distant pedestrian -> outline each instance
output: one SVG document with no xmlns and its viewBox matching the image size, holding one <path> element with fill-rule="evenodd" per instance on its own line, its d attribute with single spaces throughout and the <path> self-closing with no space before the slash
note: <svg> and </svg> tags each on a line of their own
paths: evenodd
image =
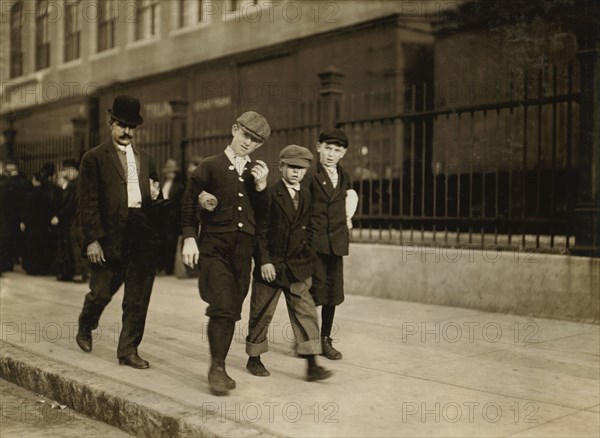
<svg viewBox="0 0 600 438">
<path fill-rule="evenodd" d="M 32 176 L 31 183 L 25 194 L 21 216 L 20 228 L 23 233 L 23 247 L 22 266 L 27 275 L 50 275 L 54 273 L 56 243 L 52 239 L 56 237 L 50 220 L 55 214 L 56 208 L 54 190 L 53 183 L 49 182 L 47 177 L 38 172 Z"/>
<path fill-rule="evenodd" d="M 163 198 L 170 201 L 169 205 L 165 208 L 161 223 L 161 245 L 159 270 L 163 270 L 168 275 L 172 275 L 174 271 L 175 256 L 178 238 L 181 234 L 181 204 L 183 195 L 185 188 L 185 180 L 180 171 L 176 161 L 168 158 L 162 170 L 163 177 L 162 192 Z"/>
<path fill-rule="evenodd" d="M 63 182 L 61 188 L 62 192 L 58 208 L 56 215 L 52 218 L 51 222 L 58 227 L 59 240 L 58 255 L 58 264 L 57 279 L 61 281 L 72 281 L 81 282 L 85 281 L 88 276 L 87 267 L 81 256 L 83 243 L 83 236 L 77 215 L 78 197 L 77 191 L 78 181 L 78 165 L 75 159 L 65 159 L 62 164 L 62 168 L 59 173 Z"/>
</svg>

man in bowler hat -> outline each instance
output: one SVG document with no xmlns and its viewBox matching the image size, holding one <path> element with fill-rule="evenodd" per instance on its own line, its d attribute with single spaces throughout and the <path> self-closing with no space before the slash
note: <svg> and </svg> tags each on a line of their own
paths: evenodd
<svg viewBox="0 0 600 438">
<path fill-rule="evenodd" d="M 78 213 L 84 236 L 84 253 L 91 264 L 90 292 L 86 296 L 79 318 L 79 328 L 75 341 L 84 352 L 92 351 L 91 331 L 97 328 L 100 317 L 105 307 L 124 282 L 122 324 L 117 351 L 117 356 L 120 364 L 139 369 L 149 368 L 149 363 L 138 356 L 138 346 L 142 340 L 151 292 L 155 275 L 159 244 L 159 237 L 155 224 L 151 221 L 153 200 L 159 197 L 159 178 L 152 159 L 147 152 L 134 146 L 132 142 L 136 127 L 142 123 L 139 99 L 121 94 L 114 99 L 112 109 L 107 111 L 111 138 L 89 151 L 83 156 L 80 168 Z"/>
<path fill-rule="evenodd" d="M 241 309 L 249 288 L 252 255 L 254 250 L 256 229 L 255 212 L 260 197 L 264 195 L 268 171 L 267 165 L 261 161 L 251 161 L 249 155 L 263 145 L 270 135 L 270 126 L 263 116 L 253 111 L 248 111 L 240 115 L 232 126 L 232 140 L 222 153 L 205 159 L 193 172 L 183 198 L 182 215 L 182 233 L 184 240 L 182 255 L 183 262 L 190 267 L 199 266 L 199 288 L 202 299 L 208 303 L 206 314 L 209 318 L 207 332 L 212 361 L 208 375 L 210 391 L 216 395 L 225 395 L 237 385 L 225 370 L 225 360 L 232 341 L 236 322 L 241 319 Z M 196 213 L 196 206 L 200 207 L 201 232 L 197 243 L 198 220 Z"/>
<path fill-rule="evenodd" d="M 260 354 L 268 352 L 267 332 L 282 291 L 285 297 L 290 320 L 296 340 L 296 353 L 307 359 L 307 368 L 306 381 L 324 380 L 331 376 L 331 372 L 318 365 L 315 356 L 322 353 L 316 308 L 309 290 L 312 282 L 311 276 L 314 268 L 314 254 L 309 233 L 309 225 L 311 213 L 311 199 L 309 190 L 301 187 L 300 183 L 313 159 L 313 154 L 306 148 L 296 145 L 289 145 L 280 151 L 280 169 L 283 179 L 268 187 L 264 204 L 257 212 L 257 246 L 248 335 L 246 341 L 246 351 L 249 357 L 247 368 L 252 375 L 259 376 L 271 375 L 260 359 Z"/>
</svg>

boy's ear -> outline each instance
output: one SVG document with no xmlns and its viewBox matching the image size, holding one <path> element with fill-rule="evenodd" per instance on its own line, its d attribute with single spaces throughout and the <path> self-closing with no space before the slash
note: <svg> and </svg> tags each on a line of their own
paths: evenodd
<svg viewBox="0 0 600 438">
<path fill-rule="evenodd" d="M 347 148 L 344 148 L 342 153 L 340 159 L 343 158 L 346 154 L 348 150 Z"/>
<path fill-rule="evenodd" d="M 233 124 L 231 130 L 232 137 L 233 136 L 235 136 L 238 129 L 238 128 L 237 124 Z"/>
</svg>

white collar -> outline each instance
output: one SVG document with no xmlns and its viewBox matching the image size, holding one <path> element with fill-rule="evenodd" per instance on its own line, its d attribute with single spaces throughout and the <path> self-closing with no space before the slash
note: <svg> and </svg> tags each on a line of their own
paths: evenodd
<svg viewBox="0 0 600 438">
<path fill-rule="evenodd" d="M 118 149 L 118 150 L 122 151 L 126 151 L 128 147 L 132 148 L 133 150 L 132 144 L 130 143 L 127 145 L 126 146 L 118 144 L 119 143 L 114 142 L 113 143 Z"/>
<path fill-rule="evenodd" d="M 236 155 L 234 151 L 229 144 L 224 151 L 226 155 L 232 163 L 233 164 L 234 164 L 236 160 L 240 159 L 250 163 L 251 159 L 247 155 L 243 157 Z"/>
<path fill-rule="evenodd" d="M 282 180 L 286 188 L 295 190 L 299 192 L 301 190 L 301 186 L 300 183 L 290 184 L 284 179 L 282 177 Z"/>
</svg>

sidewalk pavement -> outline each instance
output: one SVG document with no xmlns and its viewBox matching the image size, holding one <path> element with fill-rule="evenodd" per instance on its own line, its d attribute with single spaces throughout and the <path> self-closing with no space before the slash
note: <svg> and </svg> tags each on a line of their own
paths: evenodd
<svg viewBox="0 0 600 438">
<path fill-rule="evenodd" d="M 349 295 L 337 311 L 334 337 L 345 358 L 338 362 L 320 358 L 319 363 L 334 371 L 333 378 L 320 382 L 305 382 L 305 361 L 294 356 L 292 345 L 293 336 L 283 299 L 279 304 L 269 335 L 272 350 L 261 357 L 272 375 L 265 378 L 254 377 L 245 370 L 246 357 L 244 345 L 249 299 L 227 360 L 228 371 L 238 384 L 227 398 L 210 395 L 207 385 L 209 358 L 206 330 L 205 305 L 199 297 L 195 281 L 160 276 L 156 280 L 140 354 L 152 364 L 149 370 L 135 370 L 117 363 L 116 350 L 120 323 L 122 291 L 107 308 L 94 335 L 93 353 L 85 354 L 76 345 L 77 318 L 87 286 L 10 273 L 0 278 L 0 375 L 94 418 L 141 436 L 391 436 L 395 437 L 486 436 L 600 436 L 600 327 L 595 325 L 481 312 L 472 310 Z"/>
</svg>

